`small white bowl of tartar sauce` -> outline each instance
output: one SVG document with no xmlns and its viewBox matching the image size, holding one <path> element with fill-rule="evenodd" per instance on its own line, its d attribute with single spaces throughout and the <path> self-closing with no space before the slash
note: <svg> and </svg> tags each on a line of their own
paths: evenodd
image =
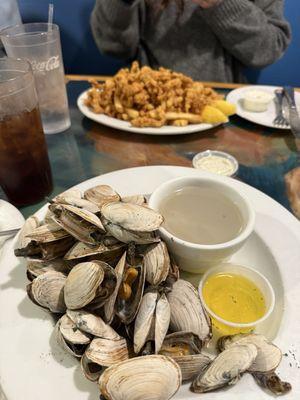
<svg viewBox="0 0 300 400">
<path fill-rule="evenodd" d="M 232 177 L 236 175 L 239 166 L 238 162 L 235 157 L 225 152 L 213 150 L 206 150 L 206 151 L 198 153 L 193 157 L 192 163 L 194 168 L 203 170 L 220 175 Z"/>
</svg>

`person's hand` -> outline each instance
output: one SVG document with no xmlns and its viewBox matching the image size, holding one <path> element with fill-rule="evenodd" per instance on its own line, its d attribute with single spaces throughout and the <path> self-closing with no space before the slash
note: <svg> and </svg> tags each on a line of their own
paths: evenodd
<svg viewBox="0 0 300 400">
<path fill-rule="evenodd" d="M 224 0 L 192 0 L 193 2 L 197 4 L 203 8 L 210 8 L 215 6 L 221 3 Z"/>
</svg>

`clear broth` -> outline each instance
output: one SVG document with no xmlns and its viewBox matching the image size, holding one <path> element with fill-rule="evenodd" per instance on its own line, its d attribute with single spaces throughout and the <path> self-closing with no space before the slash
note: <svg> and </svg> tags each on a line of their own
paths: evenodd
<svg viewBox="0 0 300 400">
<path fill-rule="evenodd" d="M 160 211 L 165 219 L 163 227 L 173 235 L 183 240 L 197 244 L 212 245 L 228 242 L 238 236 L 244 227 L 243 219 L 238 207 L 227 197 L 217 192 L 213 189 L 205 187 L 198 187 L 188 186 L 176 191 L 164 199 L 160 206 Z"/>
</svg>

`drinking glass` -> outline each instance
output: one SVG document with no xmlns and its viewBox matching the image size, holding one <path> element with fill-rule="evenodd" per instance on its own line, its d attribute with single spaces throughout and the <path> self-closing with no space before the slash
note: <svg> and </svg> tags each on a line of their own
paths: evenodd
<svg viewBox="0 0 300 400">
<path fill-rule="evenodd" d="M 44 130 L 46 134 L 57 133 L 65 130 L 70 127 L 70 121 L 64 74 L 64 69 L 62 56 L 59 29 L 57 25 L 45 23 L 28 23 L 5 29 L 1 33 L 1 38 L 6 52 L 9 57 L 25 59 L 31 63 L 32 69 L 34 74 L 40 109 Z"/>
<path fill-rule="evenodd" d="M 26 61 L 7 58 L 1 58 L 0 63 L 0 185 L 6 194 L 10 202 L 18 206 L 32 204 L 41 200 L 52 191 L 52 179 L 46 144 L 39 111 L 34 79 L 30 64 Z"/>
</svg>

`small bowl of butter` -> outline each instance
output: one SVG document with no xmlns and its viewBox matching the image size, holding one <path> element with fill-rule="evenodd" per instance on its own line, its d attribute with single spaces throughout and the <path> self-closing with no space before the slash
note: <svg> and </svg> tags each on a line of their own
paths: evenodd
<svg viewBox="0 0 300 400">
<path fill-rule="evenodd" d="M 237 173 L 239 166 L 238 162 L 235 157 L 225 152 L 214 150 L 207 150 L 196 154 L 193 158 L 192 163 L 194 168 L 221 175 L 225 176 L 234 177 Z"/>
<path fill-rule="evenodd" d="M 252 268 L 240 265 L 228 263 L 224 263 L 214 268 L 212 268 L 203 275 L 199 285 L 199 294 L 205 308 L 208 313 L 211 317 L 214 330 L 217 335 L 230 335 L 240 333 L 247 333 L 254 330 L 256 326 L 264 321 L 269 317 L 273 310 L 275 305 L 275 296 L 273 288 L 267 278 L 258 271 Z"/>
</svg>

